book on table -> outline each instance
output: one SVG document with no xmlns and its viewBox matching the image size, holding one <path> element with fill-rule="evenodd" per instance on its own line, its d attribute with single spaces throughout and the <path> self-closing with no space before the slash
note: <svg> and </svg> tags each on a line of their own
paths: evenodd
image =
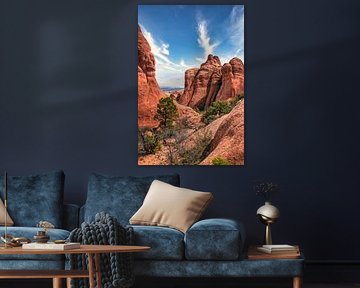
<svg viewBox="0 0 360 288">
<path fill-rule="evenodd" d="M 53 243 L 32 243 L 24 244 L 22 245 L 22 249 L 33 250 L 64 250 L 79 249 L 80 247 L 80 243 L 71 242 L 69 243 L 63 243 L 59 244 Z"/>
<path fill-rule="evenodd" d="M 270 254 L 279 254 L 283 253 L 290 254 L 292 253 L 297 254 L 299 249 L 298 248 L 297 246 L 294 246 L 282 244 L 280 245 L 267 245 L 257 246 L 257 249 L 258 251 Z"/>
<path fill-rule="evenodd" d="M 286 250 L 284 247 L 282 250 L 278 251 L 273 250 L 273 252 L 269 253 L 267 249 L 265 252 L 258 248 L 263 248 L 263 245 L 257 245 L 255 246 L 250 246 L 248 250 L 247 258 L 250 260 L 263 260 L 284 259 L 296 259 L 301 257 L 299 245 L 292 246 L 296 248 L 295 249 L 291 248 L 287 248 L 290 250 Z"/>
</svg>

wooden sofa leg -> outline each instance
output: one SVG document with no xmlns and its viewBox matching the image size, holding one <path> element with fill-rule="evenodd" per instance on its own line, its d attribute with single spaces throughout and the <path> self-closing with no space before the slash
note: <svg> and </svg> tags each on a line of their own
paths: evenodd
<svg viewBox="0 0 360 288">
<path fill-rule="evenodd" d="M 53 278 L 53 288 L 62 288 L 62 279 L 60 278 Z"/>
<path fill-rule="evenodd" d="M 302 286 L 302 281 L 301 277 L 300 277 L 296 276 L 298 277 L 293 277 L 293 288 L 301 288 Z"/>
<path fill-rule="evenodd" d="M 66 284 L 67 286 L 65 287 L 70 288 L 71 288 L 71 281 L 72 279 L 71 278 L 67 278 L 66 280 Z"/>
</svg>

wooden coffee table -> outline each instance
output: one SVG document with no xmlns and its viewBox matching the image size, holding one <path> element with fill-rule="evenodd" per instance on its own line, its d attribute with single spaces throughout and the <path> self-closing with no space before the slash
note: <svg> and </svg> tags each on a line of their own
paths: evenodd
<svg viewBox="0 0 360 288">
<path fill-rule="evenodd" d="M 118 253 L 141 252 L 147 251 L 151 247 L 143 246 L 105 245 L 81 245 L 79 249 L 65 250 L 26 250 L 19 247 L 4 249 L 0 249 L 0 253 L 5 255 L 14 254 L 24 255 L 27 254 L 87 254 L 88 258 L 88 270 L 0 270 L 0 279 L 18 279 L 51 278 L 53 279 L 53 288 L 58 288 L 62 287 L 62 279 L 66 278 L 67 280 L 68 288 L 72 278 L 88 278 L 89 282 L 90 288 L 95 288 L 94 274 L 96 277 L 97 288 L 102 288 L 101 279 L 101 259 L 100 254 L 105 253 Z"/>
</svg>

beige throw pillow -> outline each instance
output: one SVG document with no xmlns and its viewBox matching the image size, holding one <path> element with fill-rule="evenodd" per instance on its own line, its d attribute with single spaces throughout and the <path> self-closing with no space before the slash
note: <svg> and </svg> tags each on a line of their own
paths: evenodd
<svg viewBox="0 0 360 288">
<path fill-rule="evenodd" d="M 5 225 L 5 207 L 3 202 L 0 198 L 0 225 L 3 226 Z M 11 218 L 7 212 L 6 211 L 7 215 L 7 226 L 13 226 L 14 224 L 13 220 Z"/>
<path fill-rule="evenodd" d="M 130 220 L 130 224 L 137 225 L 163 226 L 177 229 L 185 233 L 191 225 L 197 221 L 201 216 L 213 198 L 212 193 L 208 192 L 201 192 L 183 188 L 176 187 L 158 180 L 154 180 L 151 185 L 142 205 L 138 211 L 134 214 Z"/>
</svg>

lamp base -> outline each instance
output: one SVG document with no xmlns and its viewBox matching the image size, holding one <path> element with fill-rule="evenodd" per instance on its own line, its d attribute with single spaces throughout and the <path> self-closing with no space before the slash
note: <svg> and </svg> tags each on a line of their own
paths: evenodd
<svg viewBox="0 0 360 288">
<path fill-rule="evenodd" d="M 265 232 L 264 241 L 265 245 L 272 245 L 272 239 L 271 228 L 271 224 L 266 224 L 265 227 Z"/>
<path fill-rule="evenodd" d="M 1 243 L 2 242 L 5 244 L 1 244 L 0 249 L 8 249 L 14 247 L 10 245 L 9 245 L 8 241 L 5 236 L 4 234 L 4 236 L 0 238 L 1 239 Z"/>
</svg>

